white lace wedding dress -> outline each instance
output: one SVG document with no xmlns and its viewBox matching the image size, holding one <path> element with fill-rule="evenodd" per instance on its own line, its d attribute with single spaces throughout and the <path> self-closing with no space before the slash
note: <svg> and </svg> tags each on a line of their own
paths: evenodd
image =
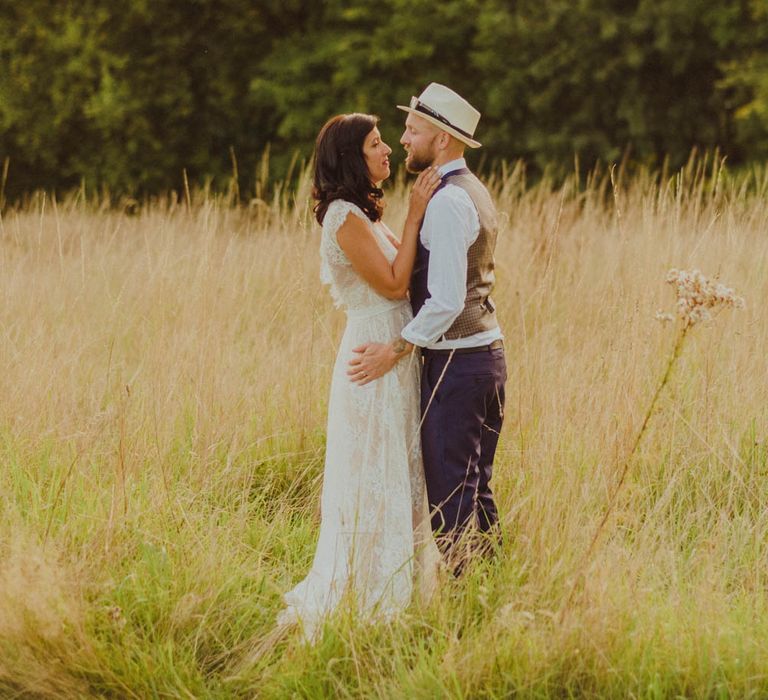
<svg viewBox="0 0 768 700">
<path fill-rule="evenodd" d="M 330 204 L 323 223 L 321 250 L 321 280 L 329 285 L 335 303 L 346 308 L 347 322 L 333 371 L 328 412 L 327 441 L 322 494 L 320 534 L 312 567 L 306 578 L 284 596 L 287 607 L 280 615 L 279 622 L 299 621 L 308 640 L 315 638 L 322 619 L 344 600 L 366 617 L 387 619 L 407 606 L 415 589 L 423 600 L 430 595 L 436 582 L 440 556 L 431 534 L 419 438 L 419 371 L 417 354 L 404 358 L 388 374 L 361 387 L 351 382 L 346 373 L 353 348 L 365 342 L 391 342 L 412 317 L 409 301 L 390 301 L 373 290 L 354 270 L 337 242 L 336 233 L 348 216 L 358 216 L 369 225 L 386 258 L 391 261 L 397 253 L 382 223 L 372 224 L 359 207 L 338 199 Z"/>
</svg>

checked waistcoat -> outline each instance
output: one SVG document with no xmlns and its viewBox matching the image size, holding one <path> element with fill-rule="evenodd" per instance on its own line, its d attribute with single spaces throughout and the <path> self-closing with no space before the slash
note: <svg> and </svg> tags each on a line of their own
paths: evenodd
<svg viewBox="0 0 768 700">
<path fill-rule="evenodd" d="M 496 210 L 488 191 L 478 178 L 465 168 L 447 173 L 436 191 L 450 183 L 464 189 L 471 199 L 478 213 L 480 230 L 477 238 L 469 248 L 467 254 L 468 262 L 466 286 L 467 290 L 464 308 L 443 337 L 450 340 L 466 337 L 498 327 L 495 309 L 490 297 L 495 282 L 494 267 L 494 253 L 498 231 L 498 223 Z M 414 317 L 429 297 L 428 284 L 429 251 L 423 246 L 419 235 L 415 262 L 411 280 L 410 298 Z M 441 235 L 437 230 L 434 235 Z"/>
</svg>

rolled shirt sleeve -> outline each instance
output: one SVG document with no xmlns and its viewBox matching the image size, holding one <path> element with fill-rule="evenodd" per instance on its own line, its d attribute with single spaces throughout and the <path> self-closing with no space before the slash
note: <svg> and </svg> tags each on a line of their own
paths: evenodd
<svg viewBox="0 0 768 700">
<path fill-rule="evenodd" d="M 463 310 L 467 292 L 466 287 L 468 261 L 467 251 L 479 234 L 480 227 L 478 214 L 470 197 L 463 189 L 449 184 L 434 195 L 427 208 L 421 232 L 421 242 L 430 252 L 427 283 L 430 296 L 416 316 L 402 331 L 402 337 L 417 346 L 426 347 L 438 341 L 448 330 Z"/>
</svg>

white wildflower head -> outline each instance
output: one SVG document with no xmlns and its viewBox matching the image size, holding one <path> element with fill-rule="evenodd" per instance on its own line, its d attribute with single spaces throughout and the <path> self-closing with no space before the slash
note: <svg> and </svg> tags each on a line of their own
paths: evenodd
<svg viewBox="0 0 768 700">
<path fill-rule="evenodd" d="M 677 315 L 688 325 L 711 320 L 713 311 L 719 307 L 744 308 L 745 304 L 744 299 L 736 295 L 733 289 L 707 278 L 699 270 L 687 271 L 672 268 L 667 275 L 666 282 L 675 286 L 677 297 L 676 307 Z M 664 315 L 660 312 L 655 316 L 662 321 L 660 314 Z"/>
</svg>

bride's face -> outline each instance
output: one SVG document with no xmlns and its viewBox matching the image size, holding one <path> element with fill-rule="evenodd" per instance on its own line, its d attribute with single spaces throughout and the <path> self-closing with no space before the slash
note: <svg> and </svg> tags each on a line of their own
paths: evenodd
<svg viewBox="0 0 768 700">
<path fill-rule="evenodd" d="M 392 150 L 382 139 L 378 128 L 374 127 L 371 132 L 367 135 L 363 145 L 363 153 L 370 179 L 374 183 L 378 183 L 389 177 L 390 171 L 389 156 Z"/>
</svg>

